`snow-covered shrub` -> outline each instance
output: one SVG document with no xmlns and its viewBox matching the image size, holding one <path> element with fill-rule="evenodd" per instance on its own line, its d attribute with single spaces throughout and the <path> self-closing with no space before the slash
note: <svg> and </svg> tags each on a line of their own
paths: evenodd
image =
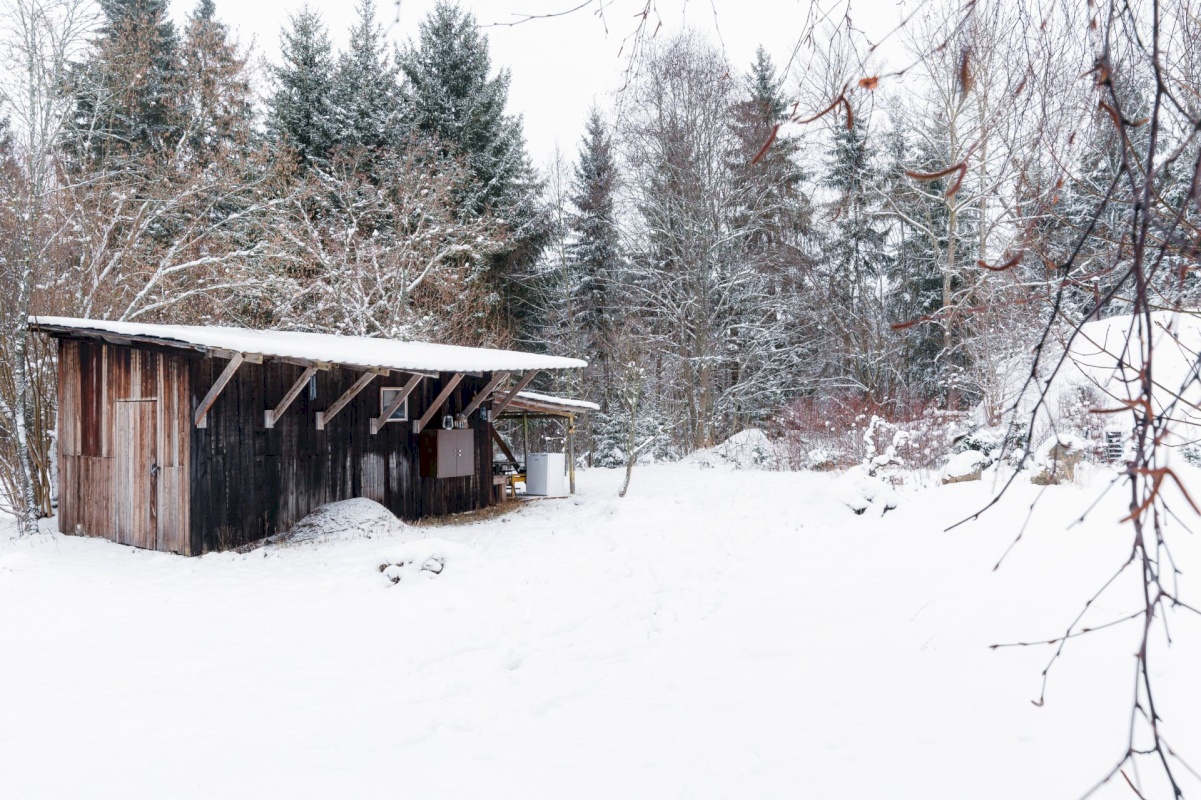
<svg viewBox="0 0 1201 800">
<path fill-rule="evenodd" d="M 887 481 L 869 472 L 866 466 L 858 465 L 848 470 L 834 482 L 832 489 L 836 497 L 857 515 L 862 515 L 870 508 L 876 509 L 882 515 L 897 507 L 899 500 L 897 493 Z"/>
<path fill-rule="evenodd" d="M 787 460 L 782 451 L 782 443 L 771 439 L 763 430 L 750 428 L 735 434 L 717 446 L 696 451 L 687 459 L 702 467 L 726 466 L 738 469 L 751 469 L 774 470 L 785 468 Z"/>
<path fill-rule="evenodd" d="M 950 444 L 953 431 L 964 414 L 938 409 L 933 401 L 890 399 L 877 403 L 861 396 L 827 394 L 820 397 L 805 398 L 790 405 L 778 422 L 780 430 L 782 467 L 789 469 L 843 469 L 870 462 L 878 469 L 888 465 L 910 469 L 933 469 L 940 466 Z M 820 459 L 811 457 L 816 452 Z"/>
</svg>

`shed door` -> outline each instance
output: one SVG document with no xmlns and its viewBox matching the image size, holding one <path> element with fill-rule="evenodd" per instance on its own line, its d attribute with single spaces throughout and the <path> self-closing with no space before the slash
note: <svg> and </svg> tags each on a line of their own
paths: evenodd
<svg viewBox="0 0 1201 800">
<path fill-rule="evenodd" d="M 117 498 L 116 520 L 117 542 L 153 550 L 156 545 L 157 489 L 156 432 L 157 400 L 121 400 L 116 403 L 116 443 Z"/>
<path fill-rule="evenodd" d="M 470 428 L 456 430 L 457 468 L 456 476 L 469 477 L 475 475 L 475 442 L 474 438 L 475 430 Z"/>
</svg>

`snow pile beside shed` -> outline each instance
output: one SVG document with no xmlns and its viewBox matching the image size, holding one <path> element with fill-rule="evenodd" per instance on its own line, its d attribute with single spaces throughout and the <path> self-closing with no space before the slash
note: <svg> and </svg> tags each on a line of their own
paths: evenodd
<svg viewBox="0 0 1201 800">
<path fill-rule="evenodd" d="M 394 537 L 402 534 L 410 528 L 384 506 L 367 498 L 354 498 L 323 505 L 299 521 L 289 530 L 265 540 L 262 544 L 278 547 L 289 547 L 361 539 L 380 539 Z M 257 547 L 261 543 L 254 543 L 246 549 Z"/>
</svg>

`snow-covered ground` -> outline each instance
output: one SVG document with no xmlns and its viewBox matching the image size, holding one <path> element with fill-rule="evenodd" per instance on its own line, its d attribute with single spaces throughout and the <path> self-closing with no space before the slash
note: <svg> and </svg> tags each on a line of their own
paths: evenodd
<svg viewBox="0 0 1201 800">
<path fill-rule="evenodd" d="M 422 798 L 1076 798 L 1112 766 L 1124 748 L 1137 630 L 1128 625 L 1078 639 L 1051 673 L 1047 705 L 1034 707 L 1048 646 L 990 651 L 990 643 L 1055 636 L 1129 552 L 1130 532 L 1117 524 L 1124 498 L 1113 491 L 1081 526 L 1067 527 L 1107 485 L 1105 473 L 1087 472 L 1078 485 L 1035 487 L 1024 483 L 981 522 L 947 533 L 942 527 L 979 508 L 993 487 L 987 481 L 900 492 L 896 510 L 855 515 L 844 505 L 832 474 L 755 472 L 677 463 L 636 469 L 629 497 L 618 500 L 619 471 L 583 471 L 575 499 L 526 502 L 517 512 L 485 522 L 309 536 L 303 542 L 190 559 L 49 533 L 15 540 L 8 525 L 0 539 L 0 792 L 11 798 L 309 798 L 391 796 Z M 1169 740 L 1180 753 L 1201 763 L 1201 621 L 1178 613 L 1170 620 L 1176 645 L 1152 653 Z M 1201 545 L 1174 529 L 1186 600 L 1201 596 Z M 1138 608 L 1133 586 L 1125 582 L 1095 605 L 1097 623 Z M 1024 538 L 998 573 L 990 570 L 1041 491 L 1041 503 Z M 1128 788 L 1114 784 L 1098 797 L 1133 797 Z"/>
</svg>

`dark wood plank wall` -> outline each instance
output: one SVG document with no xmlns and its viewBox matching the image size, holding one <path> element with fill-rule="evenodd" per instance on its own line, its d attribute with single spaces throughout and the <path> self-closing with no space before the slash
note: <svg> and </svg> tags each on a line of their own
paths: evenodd
<svg viewBox="0 0 1201 800">
<path fill-rule="evenodd" d="M 379 387 L 403 385 L 406 374 L 377 377 L 322 430 L 316 430 L 315 413 L 326 409 L 363 374 L 357 371 L 337 368 L 317 373 L 317 397 L 310 398 L 307 386 L 271 430 L 265 427 L 264 411 L 275 406 L 304 370 L 300 367 L 270 360 L 263 364 L 243 364 L 208 413 L 207 428 L 192 429 L 191 552 L 198 553 L 240 546 L 284 530 L 324 503 L 363 496 L 381 503 L 405 519 L 471 510 L 491 503 L 491 446 L 489 430 L 474 413 L 469 424 L 475 429 L 476 475 L 469 477 L 444 479 L 420 478 L 418 444 L 410 422 L 388 423 L 378 435 L 369 433 L 369 420 L 381 413 Z M 196 406 L 228 362 L 222 359 L 189 356 L 192 408 Z M 482 389 L 490 376 L 464 378 L 431 424 L 440 424 L 441 413 L 457 413 Z M 422 381 L 409 399 L 409 419 L 420 417 L 451 375 Z"/>
<path fill-rule="evenodd" d="M 190 552 L 189 515 L 181 512 L 189 507 L 188 456 L 190 449 L 188 366 L 185 357 L 172 351 L 115 346 L 89 339 L 59 338 L 59 440 L 59 529 L 63 532 L 121 540 L 118 524 L 119 453 L 150 452 L 159 468 L 157 476 L 145 476 L 144 497 L 154 497 L 153 530 L 139 530 L 134 543 L 180 554 Z M 118 431 L 118 403 L 130 401 L 154 401 L 153 408 L 141 408 L 137 428 L 151 438 L 137 447 L 121 449 Z"/>
</svg>

